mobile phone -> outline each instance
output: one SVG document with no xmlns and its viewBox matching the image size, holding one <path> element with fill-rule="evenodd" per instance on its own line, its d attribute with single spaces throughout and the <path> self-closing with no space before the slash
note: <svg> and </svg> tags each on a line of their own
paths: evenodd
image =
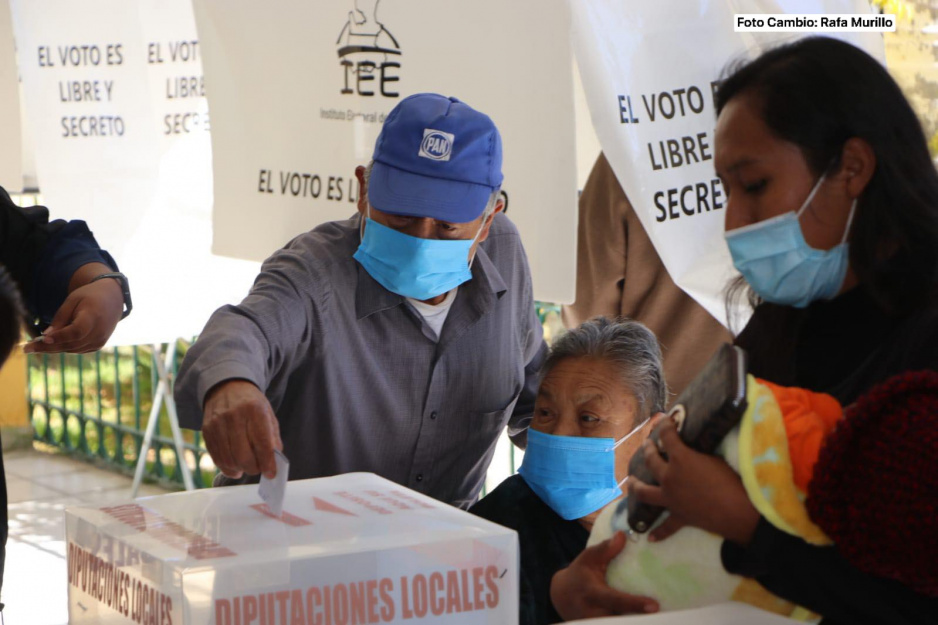
<svg viewBox="0 0 938 625">
<path fill-rule="evenodd" d="M 728 344 L 723 344 L 701 371 L 675 401 L 668 413 L 668 417 L 674 420 L 680 437 L 685 444 L 699 452 L 712 454 L 726 435 L 739 423 L 747 407 L 746 390 L 747 356 L 741 348 Z M 627 513 L 628 526 L 635 532 L 642 533 L 648 531 L 663 512 L 664 508 L 639 502 L 636 497 L 627 497 L 617 507 L 616 516 Z M 629 464 L 629 474 L 643 482 L 656 485 L 656 481 L 645 463 L 641 447 L 632 457 Z M 662 423 L 658 423 L 648 437 L 655 445 L 659 444 Z"/>
</svg>

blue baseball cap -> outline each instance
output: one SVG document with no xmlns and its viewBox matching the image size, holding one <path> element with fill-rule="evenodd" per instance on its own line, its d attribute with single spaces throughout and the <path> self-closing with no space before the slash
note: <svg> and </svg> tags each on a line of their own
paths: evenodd
<svg viewBox="0 0 938 625">
<path fill-rule="evenodd" d="M 454 223 L 463 223 L 475 220 L 481 215 L 491 195 L 502 183 L 502 147 L 499 132 L 490 118 L 455 98 L 429 93 L 411 95 L 401 101 L 387 116 L 373 152 L 373 166 L 367 189 L 369 202 L 379 210 L 393 214 L 426 217 Z"/>
</svg>

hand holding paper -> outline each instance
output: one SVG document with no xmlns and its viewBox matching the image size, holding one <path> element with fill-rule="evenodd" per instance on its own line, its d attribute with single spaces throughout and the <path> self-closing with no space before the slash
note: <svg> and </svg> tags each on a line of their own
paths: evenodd
<svg viewBox="0 0 938 625">
<path fill-rule="evenodd" d="M 239 478 L 245 473 L 252 475 L 262 474 L 273 478 L 277 468 L 274 458 L 274 451 L 283 449 L 277 418 L 264 393 L 254 384 L 246 380 L 232 379 L 221 383 L 212 388 L 205 400 L 202 430 L 208 451 L 217 467 L 228 477 Z"/>
</svg>

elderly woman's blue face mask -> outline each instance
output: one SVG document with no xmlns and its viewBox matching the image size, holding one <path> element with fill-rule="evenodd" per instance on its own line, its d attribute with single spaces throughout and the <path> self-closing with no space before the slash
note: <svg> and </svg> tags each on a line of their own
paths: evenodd
<svg viewBox="0 0 938 625">
<path fill-rule="evenodd" d="M 526 450 L 519 473 L 531 489 L 560 516 L 567 520 L 579 519 L 599 510 L 624 494 L 621 487 L 627 479 L 617 480 L 617 450 L 630 439 L 634 439 L 644 427 L 646 421 L 634 426 L 639 407 L 636 399 L 622 384 L 615 371 L 608 363 L 588 358 L 577 358 L 559 362 L 544 379 L 538 394 L 532 428 L 528 430 Z"/>
<path fill-rule="evenodd" d="M 621 439 L 553 435 L 531 430 L 527 433 L 527 446 L 519 473 L 534 492 L 561 517 L 567 520 L 579 519 L 599 510 L 624 494 L 621 488 L 629 476 L 617 482 L 615 468 L 615 450 L 623 443 L 642 429 L 644 422 Z"/>
</svg>

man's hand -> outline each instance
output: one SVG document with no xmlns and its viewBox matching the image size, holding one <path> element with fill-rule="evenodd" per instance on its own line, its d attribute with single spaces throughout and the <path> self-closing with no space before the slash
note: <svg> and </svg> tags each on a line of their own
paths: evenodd
<svg viewBox="0 0 938 625">
<path fill-rule="evenodd" d="M 276 465 L 273 450 L 283 450 L 278 421 L 264 393 L 252 383 L 244 380 L 228 380 L 213 387 L 207 396 L 205 403 L 202 430 L 208 451 L 216 465 L 226 476 L 237 479 L 245 473 L 252 475 L 262 473 L 270 479 L 276 476 Z"/>
<path fill-rule="evenodd" d="M 57 311 L 49 327 L 42 336 L 24 346 L 25 353 L 55 353 L 59 352 L 78 353 L 92 352 L 102 348 L 113 332 L 123 313 L 124 301 L 120 284 L 116 280 L 108 278 L 90 282 L 96 276 L 113 270 L 109 267 L 100 263 L 87 263 L 74 272 L 69 285 L 69 294 Z"/>
<path fill-rule="evenodd" d="M 584 550 L 568 567 L 557 572 L 551 580 L 550 593 L 551 600 L 559 615 L 565 620 L 570 620 L 639 613 L 656 612 L 659 608 L 657 602 L 652 598 L 631 595 L 612 589 L 606 582 L 606 571 L 610 561 L 624 549 L 626 541 L 624 533 L 618 532 L 611 538 Z"/>
<path fill-rule="evenodd" d="M 740 478 L 723 459 L 697 452 L 683 443 L 672 421 L 662 425 L 660 436 L 661 446 L 660 450 L 648 439 L 644 444 L 645 462 L 660 486 L 651 486 L 634 478 L 630 479 L 628 494 L 647 504 L 665 507 L 672 513 L 667 521 L 653 532 L 649 539 L 664 540 L 685 523 L 719 535 L 742 545 L 748 544 L 761 516 L 749 500 Z M 667 454 L 667 460 L 661 455 L 661 451 Z"/>
</svg>

